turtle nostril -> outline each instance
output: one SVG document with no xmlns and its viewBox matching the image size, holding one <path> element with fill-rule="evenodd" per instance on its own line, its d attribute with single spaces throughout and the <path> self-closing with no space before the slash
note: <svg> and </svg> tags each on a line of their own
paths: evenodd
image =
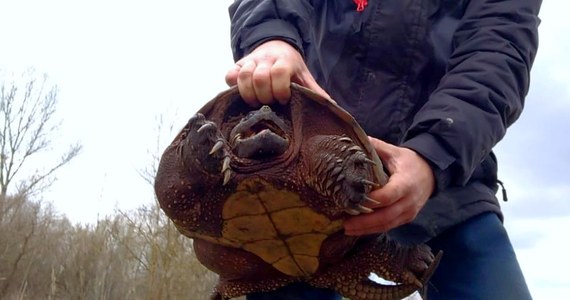
<svg viewBox="0 0 570 300">
<path fill-rule="evenodd" d="M 272 108 L 271 110 L 270 106 L 266 105 L 263 105 L 260 109 L 261 112 L 266 113 L 272 112 Z"/>
</svg>

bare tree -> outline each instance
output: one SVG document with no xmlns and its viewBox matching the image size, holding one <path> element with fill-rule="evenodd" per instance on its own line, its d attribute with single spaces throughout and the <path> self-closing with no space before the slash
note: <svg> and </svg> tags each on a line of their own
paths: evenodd
<svg viewBox="0 0 570 300">
<path fill-rule="evenodd" d="M 81 145 L 71 145 L 59 159 L 50 164 L 43 160 L 39 164 L 33 165 L 33 159 L 49 152 L 54 134 L 58 128 L 59 123 L 55 119 L 57 100 L 57 86 L 48 84 L 47 75 L 37 76 L 31 68 L 18 79 L 0 71 L 0 228 L 4 234 L 0 238 L 2 246 L 0 250 L 0 297 L 6 296 L 15 287 L 24 294 L 32 277 L 30 272 L 42 265 L 36 263 L 40 257 L 39 246 L 47 244 L 42 239 L 50 228 L 52 217 L 50 210 L 42 209 L 41 203 L 28 201 L 30 196 L 50 186 L 54 181 L 53 173 L 71 161 L 81 150 Z M 44 212 L 48 213 L 44 219 Z"/>
<path fill-rule="evenodd" d="M 163 212 L 160 208 L 156 197 L 154 204 L 147 207 L 139 207 L 133 219 L 123 212 L 123 218 L 128 221 L 126 225 L 143 241 L 138 248 L 139 252 L 130 251 L 144 268 L 145 272 L 142 282 L 143 289 L 147 289 L 144 293 L 147 299 L 181 299 L 189 293 L 196 299 L 205 299 L 211 294 L 216 281 L 217 275 L 202 266 L 194 254 L 192 240 L 182 235 L 176 228 L 173 223 Z M 155 148 L 147 151 L 150 163 L 147 167 L 139 171 L 139 176 L 153 187 L 158 167 L 163 149 L 171 142 L 171 138 L 177 129 L 173 122 L 165 125 L 165 118 L 161 115 L 156 118 L 156 135 Z"/>
<path fill-rule="evenodd" d="M 156 117 L 155 116 L 156 126 L 154 129 L 156 138 L 153 150 L 148 148 L 147 153 L 150 163 L 144 168 L 138 170 L 139 174 L 143 180 L 153 187 L 155 176 L 158 170 L 158 167 L 162 153 L 166 147 L 171 141 L 172 137 L 175 133 L 175 130 L 180 129 L 175 127 L 175 123 L 171 122 L 165 125 L 164 115 L 162 113 Z M 176 117 L 176 112 L 172 114 Z M 165 140 L 165 135 L 167 136 Z"/>
<path fill-rule="evenodd" d="M 34 157 L 51 149 L 53 135 L 57 130 L 60 123 L 55 117 L 58 91 L 57 86 L 48 84 L 47 75 L 37 76 L 35 70 L 31 69 L 23 73 L 21 77 L 17 80 L 0 72 L 0 221 L 5 208 L 4 203 L 9 190 L 13 185 L 16 189 L 15 193 L 23 196 L 27 196 L 40 191 L 50 186 L 54 181 L 53 173 L 60 168 L 68 163 L 80 153 L 81 145 L 77 144 L 70 145 L 59 159 L 51 164 L 33 171 L 18 182 L 14 182 L 17 176 L 22 172 L 24 166 Z"/>
<path fill-rule="evenodd" d="M 181 235 L 172 223 L 155 203 L 127 212 L 120 211 L 112 217 L 106 217 L 95 224 L 71 224 L 66 217 L 58 215 L 52 207 L 40 201 L 29 201 L 29 195 L 40 191 L 51 184 L 52 173 L 76 156 L 80 148 L 65 153 L 59 161 L 43 171 L 29 176 L 30 164 L 34 169 L 42 157 L 41 153 L 50 151 L 51 136 L 58 124 L 53 124 L 55 103 L 33 102 L 39 97 L 31 92 L 27 92 L 26 101 L 31 107 L 21 105 L 19 93 L 41 88 L 43 95 L 38 99 L 55 98 L 57 91 L 54 86 L 46 89 L 45 77 L 32 83 L 25 81 L 24 88 L 12 83 L 6 83 L 0 75 L 0 133 L 2 137 L 0 148 L 2 156 L 0 184 L 4 191 L 0 200 L 0 299 L 14 300 L 21 299 L 207 299 L 216 281 L 216 275 L 202 266 L 195 257 L 191 240 Z M 164 130 L 172 134 L 172 127 L 165 127 L 159 118 L 157 132 L 157 149 L 149 151 L 149 167 L 139 172 L 143 179 L 153 183 L 160 150 L 163 146 L 160 132 Z M 35 120 L 43 120 L 39 125 Z"/>
</svg>

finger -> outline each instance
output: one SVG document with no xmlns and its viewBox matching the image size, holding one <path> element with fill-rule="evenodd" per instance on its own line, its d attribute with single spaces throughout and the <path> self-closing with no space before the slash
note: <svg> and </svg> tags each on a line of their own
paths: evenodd
<svg viewBox="0 0 570 300">
<path fill-rule="evenodd" d="M 392 175 L 389 179 L 387 184 L 381 188 L 371 191 L 368 196 L 379 203 L 370 205 L 367 203 L 367 207 L 373 208 L 386 207 L 392 205 L 400 199 L 406 196 L 407 188 L 407 184 L 401 181 L 399 175 Z"/>
<path fill-rule="evenodd" d="M 305 88 L 306 87 L 312 90 L 322 96 L 326 98 L 331 99 L 331 98 L 325 90 L 321 88 L 321 87 L 316 81 L 309 71 L 305 72 L 303 78 Z"/>
<path fill-rule="evenodd" d="M 241 96 L 245 102 L 252 106 L 259 106 L 259 103 L 256 98 L 255 91 L 253 85 L 252 76 L 256 66 L 256 64 L 253 60 L 249 60 L 242 66 L 239 72 L 237 80 L 238 88 Z"/>
<path fill-rule="evenodd" d="M 234 66 L 229 70 L 228 71 L 225 76 L 225 81 L 228 86 L 233 86 L 237 84 L 237 80 L 239 72 L 241 68 L 238 64 L 234 64 Z"/>
<path fill-rule="evenodd" d="M 270 65 L 265 62 L 260 62 L 262 63 L 258 63 L 252 75 L 253 86 L 258 103 L 259 102 L 262 104 L 269 104 L 273 102 L 273 99 L 270 70 Z"/>
<path fill-rule="evenodd" d="M 369 139 L 382 161 L 388 161 L 392 159 L 396 154 L 398 150 L 396 146 L 392 145 L 381 140 L 373 137 L 369 137 Z"/>
<path fill-rule="evenodd" d="M 344 221 L 345 235 L 358 235 L 375 234 L 388 231 L 402 224 L 400 216 L 402 215 L 402 210 L 401 205 L 396 205 L 386 208 L 377 210 L 372 213 L 351 217 Z"/>
<path fill-rule="evenodd" d="M 291 95 L 290 86 L 291 82 L 292 70 L 289 64 L 284 60 L 277 60 L 273 65 L 270 70 L 271 78 L 271 83 L 273 95 L 278 102 L 282 104 L 286 104 L 289 100 Z"/>
</svg>

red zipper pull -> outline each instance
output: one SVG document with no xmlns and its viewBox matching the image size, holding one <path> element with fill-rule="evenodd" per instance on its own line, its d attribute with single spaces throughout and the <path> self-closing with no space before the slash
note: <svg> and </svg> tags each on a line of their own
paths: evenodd
<svg viewBox="0 0 570 300">
<path fill-rule="evenodd" d="M 353 1 L 357 6 L 356 11 L 361 12 L 364 10 L 368 3 L 368 1 L 366 0 L 353 0 Z"/>
</svg>

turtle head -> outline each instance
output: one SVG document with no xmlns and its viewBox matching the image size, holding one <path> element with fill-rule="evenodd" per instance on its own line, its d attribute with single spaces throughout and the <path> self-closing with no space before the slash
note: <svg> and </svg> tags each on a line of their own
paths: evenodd
<svg viewBox="0 0 570 300">
<path fill-rule="evenodd" d="M 279 156 L 286 152 L 289 146 L 290 142 L 288 135 L 290 126 L 277 114 L 269 107 L 269 106 L 265 105 L 259 109 L 250 112 L 242 118 L 230 132 L 230 143 L 232 150 L 236 156 L 243 158 L 254 159 L 266 159 Z"/>
</svg>

